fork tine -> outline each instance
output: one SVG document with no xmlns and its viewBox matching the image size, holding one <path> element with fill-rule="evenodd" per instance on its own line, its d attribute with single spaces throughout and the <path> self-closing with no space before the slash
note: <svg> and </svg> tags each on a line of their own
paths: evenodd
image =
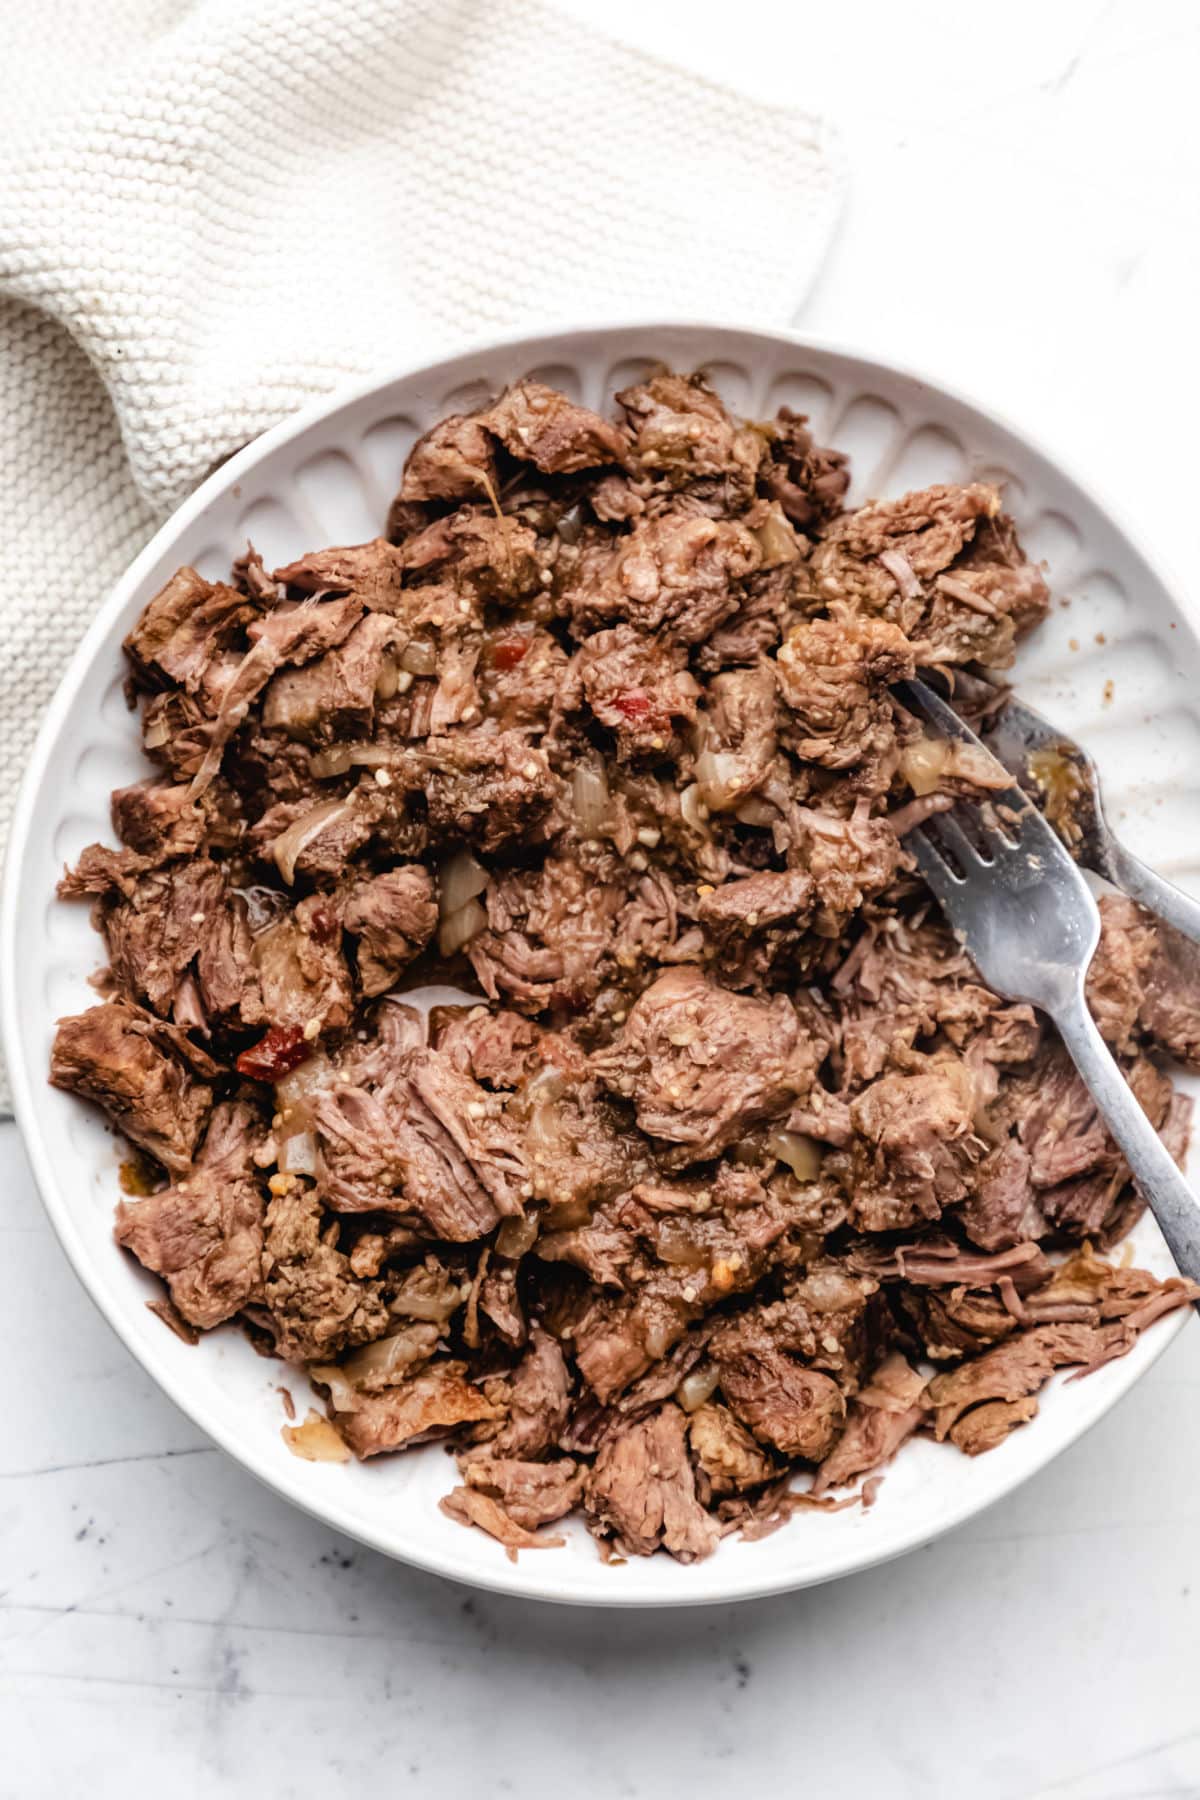
<svg viewBox="0 0 1200 1800">
<path fill-rule="evenodd" d="M 962 880 L 951 868 L 931 841 L 924 826 L 919 826 L 906 834 L 905 843 L 912 850 L 923 878 L 949 915 L 953 918 L 963 884 Z"/>
<path fill-rule="evenodd" d="M 946 850 L 961 867 L 964 877 L 984 866 L 985 860 L 964 829 L 957 807 L 927 820 L 923 828 L 932 844 L 945 859 Z"/>
</svg>

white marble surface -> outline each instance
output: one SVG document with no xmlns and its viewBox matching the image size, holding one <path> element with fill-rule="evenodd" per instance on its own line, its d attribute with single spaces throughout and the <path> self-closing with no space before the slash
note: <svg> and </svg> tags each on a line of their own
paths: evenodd
<svg viewBox="0 0 1200 1800">
<path fill-rule="evenodd" d="M 0 1791 L 28 1800 L 65 1794 L 334 1796 L 354 1792 L 660 1797 L 718 1784 L 999 1800 L 1129 1800 L 1200 1794 L 1200 1332 L 1191 1326 L 1120 1409 L 1021 1494 L 943 1542 L 886 1569 L 795 1597 L 675 1616 L 572 1612 L 480 1596 L 389 1564 L 289 1510 L 203 1441 L 140 1372 L 82 1295 L 44 1221 L 12 1126 L 0 1127 L 9 1427 L 0 1444 Z M 1193 493 L 1200 382 L 1193 346 L 1200 301 L 1196 207 L 1200 153 L 1194 122 L 1200 24 L 1174 0 L 1018 2 L 991 12 L 951 4 L 719 5 L 709 0 L 608 0 L 604 19 L 634 40 L 775 98 L 794 94 L 840 119 L 854 176 L 842 233 L 802 322 L 960 379 L 1055 445 L 1111 495 L 1169 565 L 1188 566 L 1200 548 Z M 591 17 L 590 0 L 560 0 Z"/>
</svg>

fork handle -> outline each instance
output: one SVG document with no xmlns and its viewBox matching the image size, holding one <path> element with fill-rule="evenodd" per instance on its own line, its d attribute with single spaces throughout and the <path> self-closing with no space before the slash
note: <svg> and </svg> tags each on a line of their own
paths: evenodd
<svg viewBox="0 0 1200 1800">
<path fill-rule="evenodd" d="M 1122 891 L 1194 942 L 1200 945 L 1200 903 L 1158 874 L 1126 849 L 1108 832 L 1105 850 L 1108 867 L 1101 871 Z"/>
<path fill-rule="evenodd" d="M 1080 1074 L 1124 1156 L 1142 1194 L 1153 1213 L 1182 1275 L 1200 1281 L 1200 1200 L 1196 1197 L 1141 1107 L 1087 1009 L 1081 984 L 1073 999 L 1053 1014 L 1054 1021 Z"/>
</svg>

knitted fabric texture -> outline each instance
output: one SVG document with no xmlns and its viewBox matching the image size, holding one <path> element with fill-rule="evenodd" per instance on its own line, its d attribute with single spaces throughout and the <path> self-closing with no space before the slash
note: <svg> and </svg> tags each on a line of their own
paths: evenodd
<svg viewBox="0 0 1200 1800">
<path fill-rule="evenodd" d="M 611 42 L 535 0 L 118 0 L 99 13 L 83 0 L 51 0 L 42 8 L 13 8 L 0 28 L 7 79 L 0 151 L 0 841 L 40 714 L 94 609 L 151 531 L 219 461 L 295 408 L 352 377 L 445 353 L 466 337 L 604 317 L 696 316 L 775 325 L 791 318 L 815 275 L 835 223 L 844 183 L 840 157 L 826 126 L 806 115 L 757 103 Z"/>
</svg>

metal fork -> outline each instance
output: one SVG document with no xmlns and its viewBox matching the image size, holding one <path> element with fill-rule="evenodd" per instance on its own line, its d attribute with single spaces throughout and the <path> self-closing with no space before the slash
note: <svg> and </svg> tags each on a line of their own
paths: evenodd
<svg viewBox="0 0 1200 1800">
<path fill-rule="evenodd" d="M 1010 698 L 983 738 L 985 745 L 1012 774 L 1035 784 L 1044 792 L 1056 778 L 1061 789 L 1058 806 L 1049 808 L 1052 822 L 1076 861 L 1103 877 L 1191 939 L 1200 944 L 1200 904 L 1133 855 L 1114 834 L 1105 816 L 1097 767 L 1082 746 L 1059 731 L 1041 715 L 1020 701 Z"/>
<path fill-rule="evenodd" d="M 1032 1004 L 1050 1016 L 1154 1215 L 1182 1274 L 1200 1279 L 1200 1204 L 1146 1116 L 1091 1017 L 1085 998 L 1085 975 L 1101 935 L 1098 907 L 1081 873 L 1055 833 L 1019 787 L 993 791 L 983 805 L 960 803 L 909 832 L 905 840 L 961 943 L 989 985 L 1004 996 Z M 947 736 L 978 746 L 980 740 L 933 690 L 917 679 L 895 685 L 902 704 Z"/>
</svg>

